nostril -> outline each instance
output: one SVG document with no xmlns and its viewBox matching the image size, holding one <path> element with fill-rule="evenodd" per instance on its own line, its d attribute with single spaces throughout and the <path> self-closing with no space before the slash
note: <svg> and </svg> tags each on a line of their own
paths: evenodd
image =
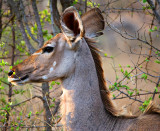
<svg viewBox="0 0 160 131">
<path fill-rule="evenodd" d="M 14 73 L 13 72 L 11 69 L 8 74 L 8 76 L 10 76 Z"/>
</svg>

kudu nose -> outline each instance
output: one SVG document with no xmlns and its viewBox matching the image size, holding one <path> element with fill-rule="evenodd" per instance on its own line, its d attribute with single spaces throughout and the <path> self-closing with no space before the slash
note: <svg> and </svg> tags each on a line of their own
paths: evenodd
<svg viewBox="0 0 160 131">
<path fill-rule="evenodd" d="M 8 74 L 8 76 L 10 76 L 14 73 L 13 72 L 11 69 Z"/>
</svg>

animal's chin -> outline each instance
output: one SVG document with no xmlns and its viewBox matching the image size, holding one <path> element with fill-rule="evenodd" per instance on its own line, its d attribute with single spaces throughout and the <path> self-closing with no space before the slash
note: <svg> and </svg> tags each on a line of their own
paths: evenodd
<svg viewBox="0 0 160 131">
<path fill-rule="evenodd" d="M 14 85 L 22 85 L 28 82 L 29 82 L 29 77 L 30 76 L 26 75 L 25 76 L 17 78 L 8 77 L 8 81 L 12 83 Z"/>
</svg>

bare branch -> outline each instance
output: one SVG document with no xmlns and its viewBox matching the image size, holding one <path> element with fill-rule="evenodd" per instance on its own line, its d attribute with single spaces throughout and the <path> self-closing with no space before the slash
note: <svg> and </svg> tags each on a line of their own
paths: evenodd
<svg viewBox="0 0 160 131">
<path fill-rule="evenodd" d="M 46 125 L 46 127 L 47 125 L 46 130 L 51 130 L 50 124 L 51 125 L 52 114 L 49 107 L 50 102 L 49 101 L 49 86 L 47 82 L 46 83 L 42 83 L 42 89 L 43 101 L 43 105 L 45 109 L 45 113 Z"/>
<path fill-rule="evenodd" d="M 67 7 L 71 6 L 71 5 L 73 2 L 73 0 L 60 0 L 62 5 L 62 10 L 64 11 Z"/>
<path fill-rule="evenodd" d="M 28 19 L 27 21 L 26 15 L 24 9 L 25 11 L 25 8 L 23 4 L 23 2 L 24 1 L 20 0 L 21 9 L 23 18 L 24 18 L 24 22 L 26 26 L 27 31 L 32 39 L 36 42 L 39 43 L 39 41 L 35 38 L 31 32 L 28 24 Z"/>
<path fill-rule="evenodd" d="M 0 0 L 0 38 L 1 40 L 2 32 L 2 0 Z"/>
<path fill-rule="evenodd" d="M 60 17 L 57 7 L 57 0 L 51 0 L 51 4 L 50 2 L 51 5 L 49 6 L 53 6 L 50 8 L 52 8 L 54 13 L 52 14 L 53 16 L 54 22 L 58 27 L 60 30 L 60 24 L 59 20 L 60 22 Z"/>
<path fill-rule="evenodd" d="M 140 96 L 153 94 L 153 92 L 147 92 L 149 93 L 144 93 L 133 95 L 130 97 Z M 121 99 L 128 98 L 128 96 L 117 97 L 120 95 L 118 95 L 114 98 L 112 99 Z M 156 92 L 155 94 L 160 94 L 160 92 Z"/>
<path fill-rule="evenodd" d="M 156 86 L 157 88 L 160 82 L 160 78 L 159 76 L 157 83 L 156 82 Z M 157 92 L 155 88 L 152 99 L 154 100 L 155 96 L 155 95 Z"/>
<path fill-rule="evenodd" d="M 35 52 L 35 50 L 33 46 L 32 46 L 26 33 L 25 30 L 22 20 L 20 12 L 17 7 L 15 2 L 12 0 L 7 0 L 9 5 L 10 5 L 10 8 L 11 6 L 14 13 L 17 17 L 18 23 L 20 24 L 20 28 L 23 38 L 25 41 L 26 45 L 28 49 L 31 54 Z"/>
<path fill-rule="evenodd" d="M 121 35 L 123 38 L 130 40 L 137 40 L 147 45 L 148 45 L 154 49 L 158 51 L 160 51 L 160 49 L 157 48 L 150 44 L 149 42 L 139 38 L 140 37 L 135 37 L 132 35 L 128 33 L 124 32 L 123 32 L 119 30 L 115 27 L 108 23 L 107 23 L 109 27 L 117 33 Z"/>
<path fill-rule="evenodd" d="M 53 117 L 57 112 L 59 108 L 60 102 L 59 100 L 55 105 L 56 105 L 56 106 L 52 114 L 53 114 Z"/>
<path fill-rule="evenodd" d="M 34 47 L 32 46 L 26 33 L 25 30 L 24 26 L 21 20 L 18 20 L 18 21 L 20 25 L 20 29 L 23 37 L 25 41 L 25 43 L 30 53 L 33 54 L 35 51 Z"/>
<path fill-rule="evenodd" d="M 154 5 L 152 0 L 147 0 L 147 1 L 151 8 L 158 21 L 159 25 L 160 23 L 160 16 L 157 11 L 155 6 Z"/>
<path fill-rule="evenodd" d="M 40 21 L 40 20 L 37 7 L 36 2 L 36 0 L 33 0 L 31 1 L 33 10 L 34 11 L 35 19 L 38 29 L 38 36 L 37 36 L 39 43 L 39 47 L 42 47 L 44 43 L 43 35 L 42 28 Z"/>
<path fill-rule="evenodd" d="M 23 101 L 14 105 L 11 105 L 12 109 L 13 108 L 27 102 L 33 99 L 38 98 L 42 100 L 43 102 L 43 98 L 40 96 L 33 96 L 33 97 Z"/>
<path fill-rule="evenodd" d="M 52 0 L 50 0 L 50 5 L 49 3 L 51 14 L 51 19 L 52 25 L 51 23 L 52 27 L 52 28 L 54 36 L 58 33 L 60 32 L 60 31 L 54 21 L 53 15 L 54 17 L 53 7 L 51 3 L 54 1 Z"/>
<path fill-rule="evenodd" d="M 160 7 L 160 0 L 157 0 L 157 1 Z"/>
<path fill-rule="evenodd" d="M 14 13 L 9 19 L 5 25 L 1 28 L 0 29 L 0 33 L 4 32 L 3 31 L 8 25 L 15 16 Z"/>
</svg>

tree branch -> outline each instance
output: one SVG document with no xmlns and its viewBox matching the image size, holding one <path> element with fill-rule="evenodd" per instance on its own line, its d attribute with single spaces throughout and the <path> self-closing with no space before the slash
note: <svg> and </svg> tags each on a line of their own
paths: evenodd
<svg viewBox="0 0 160 131">
<path fill-rule="evenodd" d="M 160 7 L 160 0 L 157 0 L 157 1 Z"/>
<path fill-rule="evenodd" d="M 39 43 L 39 48 L 43 46 L 44 42 L 43 36 L 42 27 L 41 25 L 39 16 L 37 7 L 36 2 L 36 0 L 31 0 L 33 11 L 35 16 L 35 20 L 38 28 L 38 36 L 37 36 Z"/>
<path fill-rule="evenodd" d="M 73 0 L 60 0 L 62 7 L 63 12 L 67 7 L 71 6 L 73 2 Z"/>
<path fill-rule="evenodd" d="M 139 38 L 140 37 L 135 37 L 130 34 L 129 34 L 125 32 L 123 32 L 119 30 L 115 27 L 108 23 L 107 23 L 110 28 L 114 31 L 119 34 L 124 38 L 130 40 L 137 40 L 149 46 L 158 51 L 160 51 L 160 49 L 157 48 L 150 44 L 149 42 Z"/>
<path fill-rule="evenodd" d="M 52 116 L 49 106 L 50 102 L 49 101 L 49 86 L 47 82 L 46 83 L 42 83 L 42 88 L 43 102 L 43 107 L 45 108 L 45 112 L 46 126 L 47 126 L 46 129 L 48 131 L 52 130 L 51 129 L 51 125 L 50 127 L 51 123 Z"/>
<path fill-rule="evenodd" d="M 21 9 L 24 20 L 24 22 L 26 26 L 27 31 L 32 39 L 37 43 L 39 43 L 39 41 L 35 38 L 31 32 L 29 27 L 27 17 L 26 19 L 25 10 L 24 12 L 25 8 L 23 4 L 23 2 L 24 1 L 20 0 Z"/>
<path fill-rule="evenodd" d="M 51 3 L 50 3 L 52 7 L 50 8 L 52 8 L 54 13 L 52 14 L 53 16 L 54 22 L 58 27 L 60 30 L 60 17 L 57 7 L 57 0 L 51 0 Z"/>
<path fill-rule="evenodd" d="M 38 98 L 42 100 L 43 102 L 43 98 L 40 96 L 33 96 L 33 97 L 23 101 L 14 105 L 11 105 L 11 108 L 13 108 L 27 102 L 33 99 Z"/>
<path fill-rule="evenodd" d="M 0 0 L 0 38 L 1 40 L 2 32 L 2 0 Z"/>
<path fill-rule="evenodd" d="M 17 7 L 15 2 L 12 0 L 7 0 L 8 4 L 11 6 L 14 13 L 17 17 L 17 20 L 20 25 L 20 30 L 22 34 L 23 38 L 25 41 L 25 43 L 28 49 L 31 54 L 35 52 L 35 50 L 33 46 L 32 46 L 26 33 L 25 30 L 22 20 L 20 12 L 18 9 L 18 7 Z"/>
<path fill-rule="evenodd" d="M 152 0 L 147 0 L 147 1 L 151 8 L 158 21 L 159 25 L 160 23 L 160 16 L 157 11 L 155 6 L 154 5 Z"/>
<path fill-rule="evenodd" d="M 54 17 L 53 7 L 51 3 L 54 1 L 52 0 L 50 0 L 50 5 L 49 3 L 51 15 L 51 19 L 52 25 L 51 23 L 52 27 L 54 37 L 57 33 L 61 32 L 60 31 L 54 21 L 53 15 Z"/>
<path fill-rule="evenodd" d="M 160 81 L 160 77 L 159 77 L 157 82 L 156 85 L 156 89 L 159 85 Z M 155 97 L 155 93 L 156 95 L 157 93 L 155 88 L 152 99 L 153 101 Z"/>
</svg>

